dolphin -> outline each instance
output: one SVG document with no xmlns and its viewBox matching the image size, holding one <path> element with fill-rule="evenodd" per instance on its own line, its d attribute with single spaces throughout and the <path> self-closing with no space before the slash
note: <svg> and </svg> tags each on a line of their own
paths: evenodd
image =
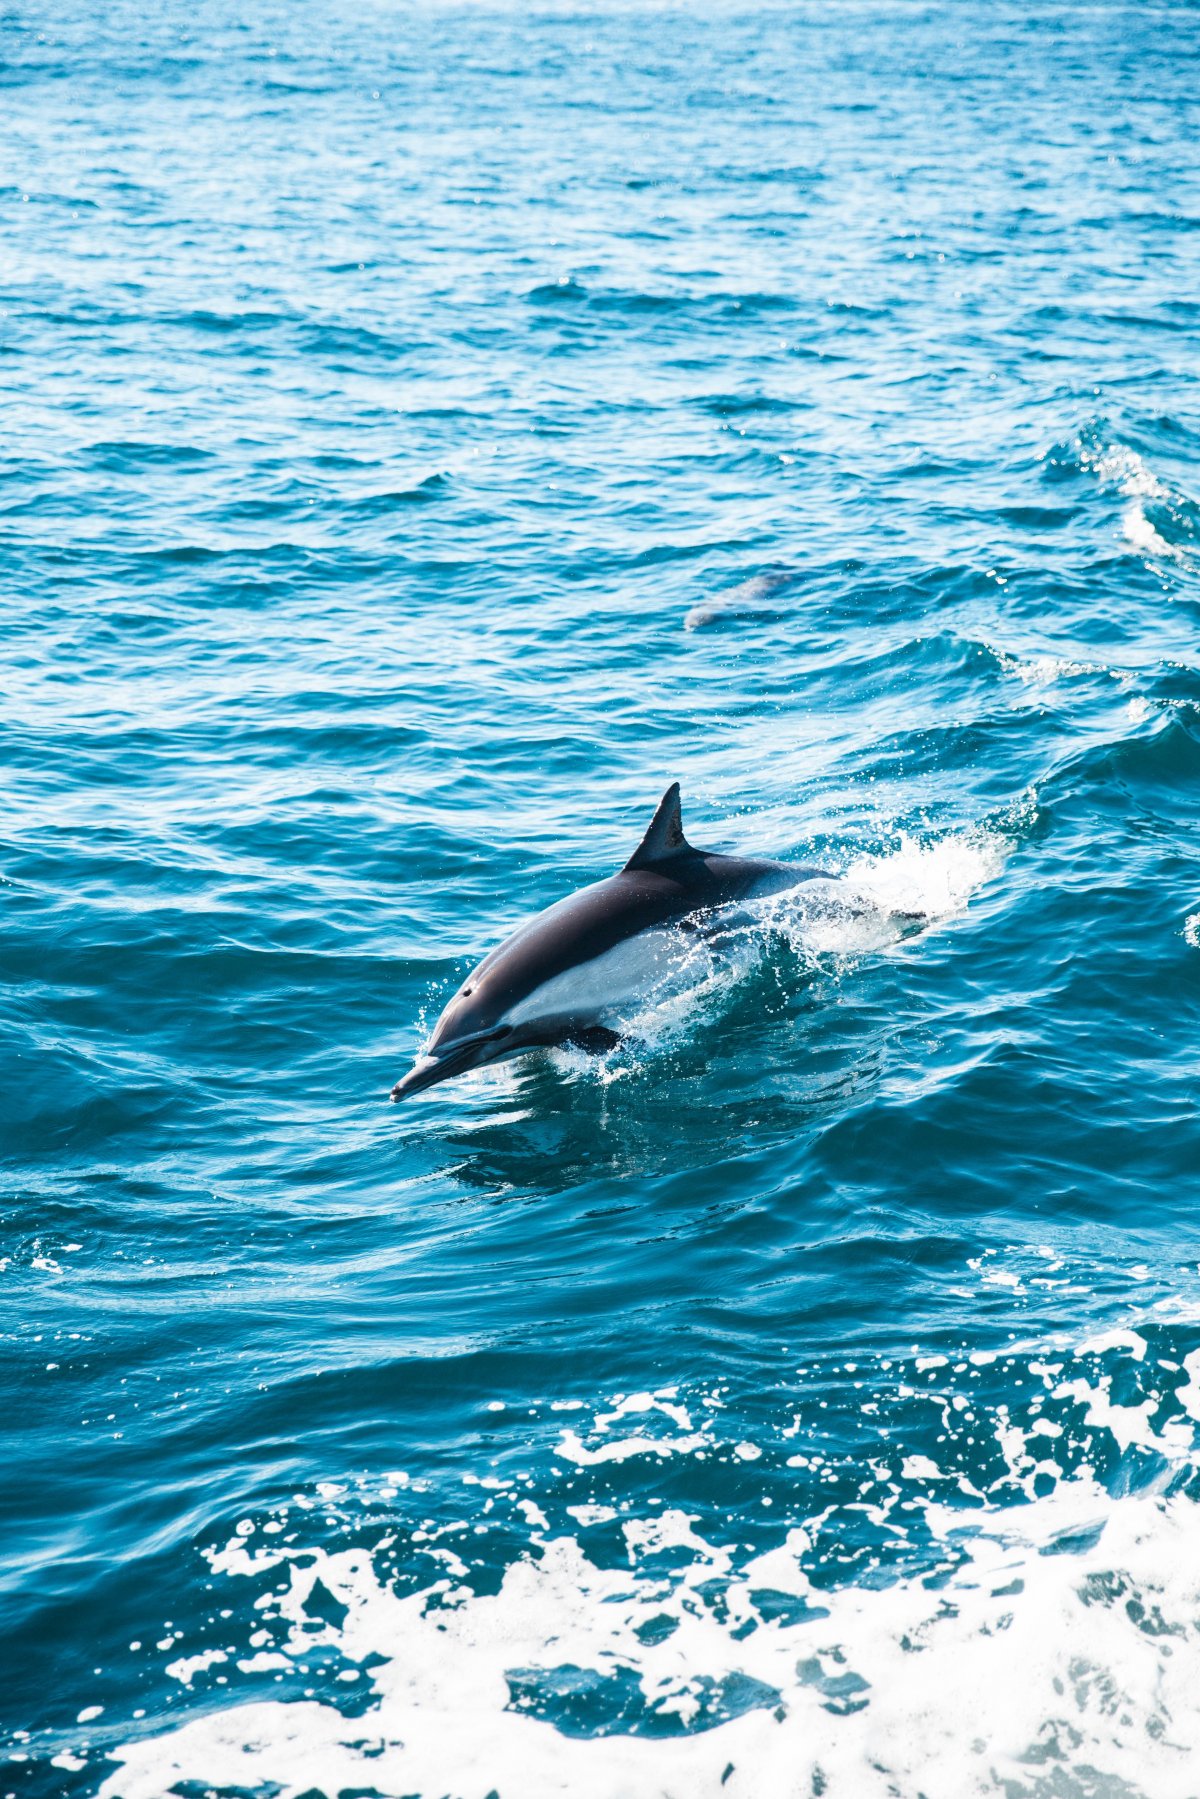
<svg viewBox="0 0 1200 1799">
<path fill-rule="evenodd" d="M 735 586 L 692 606 L 684 617 L 684 629 L 689 633 L 711 625 L 748 618 L 757 618 L 770 623 L 787 615 L 768 603 L 773 595 L 794 584 L 799 578 L 799 572 L 781 564 L 772 564 L 758 574 L 744 580 Z"/>
<path fill-rule="evenodd" d="M 684 835 L 678 782 L 668 787 L 638 848 L 618 873 L 567 896 L 523 924 L 471 971 L 445 1008 L 415 1065 L 391 1090 L 395 1102 L 480 1066 L 508 1059 L 534 1049 L 572 1045 L 600 1054 L 622 1041 L 613 1023 L 621 1008 L 645 990 L 672 944 L 668 934 L 674 927 L 703 928 L 709 914 L 741 901 L 785 890 L 807 880 L 837 878 L 820 868 L 732 856 L 691 846 Z"/>
</svg>

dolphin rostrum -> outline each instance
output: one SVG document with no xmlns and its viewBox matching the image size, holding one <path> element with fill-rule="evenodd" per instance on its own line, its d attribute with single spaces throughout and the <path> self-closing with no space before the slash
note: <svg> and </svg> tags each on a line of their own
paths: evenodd
<svg viewBox="0 0 1200 1799">
<path fill-rule="evenodd" d="M 574 1045 L 600 1053 L 622 1040 L 612 1024 L 619 1009 L 640 994 L 661 964 L 670 927 L 699 923 L 705 914 L 746 899 L 777 892 L 807 880 L 832 878 L 826 870 L 772 861 L 752 860 L 694 848 L 683 835 L 679 783 L 670 785 L 635 853 L 618 873 L 562 899 L 523 924 L 469 974 L 442 1013 L 423 1052 L 391 1092 L 396 1101 L 484 1064 L 505 1060 L 535 1048 Z"/>
</svg>

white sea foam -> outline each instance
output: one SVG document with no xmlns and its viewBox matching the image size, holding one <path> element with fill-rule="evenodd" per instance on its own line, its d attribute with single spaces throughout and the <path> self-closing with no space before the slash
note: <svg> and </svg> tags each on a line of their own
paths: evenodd
<svg viewBox="0 0 1200 1799">
<path fill-rule="evenodd" d="M 982 829 L 949 834 L 930 841 L 902 834 L 895 849 L 883 855 L 858 857 L 846 868 L 845 881 L 874 900 L 880 912 L 889 916 L 916 915 L 931 923 L 943 922 L 961 914 L 977 891 L 1001 872 L 1012 841 L 998 830 Z"/>
<path fill-rule="evenodd" d="M 1053 685 L 1057 681 L 1083 675 L 1107 675 L 1123 683 L 1129 679 L 1126 673 L 1097 662 L 1047 654 L 1031 657 L 1023 657 L 993 644 L 992 649 L 1002 669 L 1027 685 L 1043 688 Z"/>
<path fill-rule="evenodd" d="M 814 1791 L 855 1799 L 923 1793 L 931 1799 L 1036 1792 L 1039 1766 L 1057 1771 L 1060 1793 L 1110 1790 L 1168 1799 L 1193 1794 L 1200 1721 L 1194 1702 L 1195 1636 L 1200 1619 L 1200 1523 L 1191 1500 L 1153 1496 L 1112 1501 L 1095 1482 L 1081 1478 L 1020 1509 L 975 1515 L 926 1499 L 923 1517 L 948 1554 L 948 1574 L 824 1592 L 801 1624 L 780 1622 L 770 1597 L 814 1598 L 802 1561 L 809 1534 L 796 1527 L 781 1547 L 732 1570 L 729 1550 L 702 1537 L 687 1514 L 674 1510 L 624 1526 L 631 1570 L 601 1568 L 567 1535 L 511 1565 L 497 1594 L 479 1597 L 446 1581 L 420 1595 L 393 1595 L 364 1551 L 249 1553 L 240 1544 L 213 1558 L 214 1571 L 234 1577 L 275 1565 L 288 1583 L 278 1611 L 295 1622 L 292 1657 L 314 1653 L 304 1605 L 318 1581 L 347 1611 L 343 1625 L 319 1633 L 359 1667 L 372 1658 L 373 1703 L 367 1715 L 348 1719 L 327 1703 L 263 1701 L 199 1716 L 172 1733 L 121 1749 L 122 1770 L 104 1784 L 105 1799 L 158 1799 L 179 1780 L 245 1791 L 269 1784 L 284 1799 L 349 1788 L 452 1795 L 459 1799 L 625 1794 L 791 1796 Z M 766 1703 L 693 1735 L 570 1737 L 514 1705 L 510 1674 L 557 1667 L 634 1674 L 661 1720 L 695 1721 L 704 1693 L 755 1682 Z M 668 1548 L 691 1557 L 671 1591 L 641 1565 Z M 675 1626 L 664 1642 L 646 1643 L 646 1625 L 665 1619 Z M 697 1593 L 717 1581 L 724 1589 L 721 1615 Z"/>
<path fill-rule="evenodd" d="M 812 881 L 760 903 L 758 928 L 783 935 L 801 959 L 832 961 L 845 969 L 865 957 L 895 947 L 917 929 L 927 930 L 961 915 L 979 889 L 1001 872 L 1012 840 L 999 830 L 982 828 L 930 838 L 900 832 L 891 848 L 881 853 L 860 853 L 849 858 L 836 881 Z"/>
<path fill-rule="evenodd" d="M 413 1530 L 444 1570 L 418 1591 L 394 1591 L 380 1563 L 392 1533 L 372 1552 L 239 1531 L 208 1553 L 213 1578 L 254 1595 L 256 1657 L 237 1663 L 243 1672 L 333 1657 L 369 1705 L 352 1718 L 317 1698 L 225 1704 L 155 1737 L 122 1746 L 101 1799 L 155 1799 L 185 1781 L 207 1790 L 272 1791 L 281 1799 L 359 1789 L 477 1799 L 616 1799 L 620 1796 L 871 1799 L 970 1799 L 974 1795 L 1193 1799 L 1200 1721 L 1194 1698 L 1200 1624 L 1200 1511 L 1180 1485 L 1199 1474 L 1200 1348 L 1159 1361 L 1135 1320 L 1077 1342 L 1061 1337 L 1024 1350 L 1018 1379 L 992 1354 L 917 1356 L 897 1371 L 896 1403 L 934 1410 L 939 1454 L 881 1444 L 863 1463 L 862 1499 L 842 1509 L 902 1553 L 890 1568 L 874 1557 L 854 1581 L 827 1578 L 841 1529 L 824 1505 L 786 1523 L 774 1548 L 746 1554 L 742 1505 L 723 1530 L 683 1503 L 574 1503 L 561 1509 L 580 1531 L 617 1523 L 625 1552 L 603 1560 L 534 1506 L 528 1547 L 509 1562 L 498 1590 L 477 1594 L 466 1581 L 464 1524 Z M 609 1398 L 564 1439 L 583 1484 L 607 1479 L 605 1449 L 642 1454 L 617 1432 L 636 1416 L 659 1456 L 722 1457 L 753 1482 L 778 1448 L 721 1432 L 722 1408 L 672 1389 Z M 636 1690 L 654 1732 L 564 1733 L 529 1694 L 567 1688 Z M 1115 1497 L 1099 1471 L 1120 1450 L 1141 1445 L 1162 1470 L 1147 1488 Z M 984 1492 L 952 1466 L 957 1441 L 991 1446 L 1000 1470 Z M 1061 1266 L 1052 1253 L 1013 1248 L 1024 1277 Z M 185 1684 L 206 1678 L 204 1653 L 180 1658 L 170 1671 Z M 821 1453 L 787 1459 L 811 1495 Z M 701 1420 L 690 1444 L 678 1440 L 679 1412 Z"/>
</svg>

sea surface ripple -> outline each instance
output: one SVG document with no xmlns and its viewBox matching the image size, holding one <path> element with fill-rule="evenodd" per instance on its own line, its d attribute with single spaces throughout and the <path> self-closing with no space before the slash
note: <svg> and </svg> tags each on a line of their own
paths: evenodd
<svg viewBox="0 0 1200 1799">
<path fill-rule="evenodd" d="M 66 1 L 0 17 L 0 904 L 0 1376 L 6 1469 L 0 1488 L 0 1799 L 488 1798 L 1194 1799 L 1200 1762 L 1200 1122 L 1200 33 L 1184 3 L 582 6 Z M 386 1096 L 464 971 L 523 917 L 624 862 L 673 778 L 695 841 L 827 863 L 871 899 L 865 912 L 776 907 L 646 1012 L 624 1050 L 527 1058 L 390 1108 Z"/>
</svg>

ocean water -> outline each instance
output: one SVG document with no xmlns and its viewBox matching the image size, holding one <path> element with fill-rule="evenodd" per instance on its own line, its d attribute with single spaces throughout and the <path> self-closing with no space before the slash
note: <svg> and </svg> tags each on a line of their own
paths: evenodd
<svg viewBox="0 0 1200 1799">
<path fill-rule="evenodd" d="M 1200 33 L 1190 4 L 418 7 L 66 0 L 0 17 L 0 1149 L 1 1159 L 0 1799 L 705 1799 L 1188 1799 L 1200 1791 L 1200 160 Z M 695 841 L 825 864 L 855 903 L 784 897 L 711 944 L 682 943 L 613 1054 L 530 1056 L 391 1107 L 387 1095 L 465 970 L 523 917 L 624 862 L 673 778 Z"/>
</svg>

